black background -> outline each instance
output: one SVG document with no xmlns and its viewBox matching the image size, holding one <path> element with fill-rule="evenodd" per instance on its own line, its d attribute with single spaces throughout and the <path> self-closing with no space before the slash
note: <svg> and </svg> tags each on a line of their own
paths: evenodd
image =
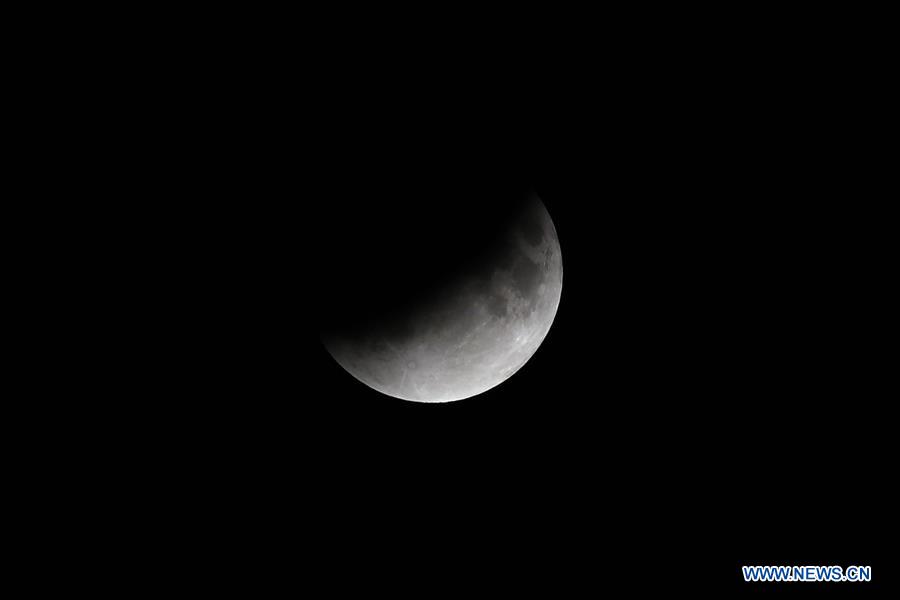
<svg viewBox="0 0 900 600">
<path fill-rule="evenodd" d="M 62 186 L 31 205 L 67 237 L 52 253 L 68 277 L 34 268 L 36 278 L 52 281 L 47 308 L 26 323 L 65 321 L 59 332 L 33 338 L 69 369 L 42 365 L 34 383 L 58 383 L 64 392 L 32 393 L 38 433 L 16 448 L 18 464 L 46 452 L 42 468 L 29 468 L 38 517 L 21 519 L 39 550 L 59 554 L 77 577 L 185 589 L 166 576 L 193 578 L 193 586 L 321 588 L 373 595 L 389 591 L 545 596 L 711 589 L 717 592 L 872 592 L 894 576 L 881 550 L 894 539 L 888 512 L 893 389 L 892 278 L 891 147 L 888 50 L 879 15 L 853 16 L 821 7 L 804 12 L 659 8 L 555 14 L 544 8 L 460 11 L 339 7 L 334 15 L 293 7 L 283 14 L 223 7 L 153 15 L 80 15 L 103 35 L 61 19 L 63 48 L 43 47 L 45 67 L 33 71 L 36 117 L 15 115 L 54 160 L 33 180 Z M 430 273 L 482 240 L 522 188 L 536 191 L 556 223 L 565 279 L 557 318 L 537 353 L 509 380 L 479 396 L 447 404 L 418 404 L 377 394 L 348 375 L 326 352 L 317 335 L 324 318 L 377 310 Z M 868 584 L 744 584 L 740 565 L 872 565 L 875 582 Z M 34 581 L 66 581 L 53 565 Z M 31 41 L 19 45 L 17 56 L 39 51 Z"/>
<path fill-rule="evenodd" d="M 595 29 L 494 23 L 474 39 L 425 26 L 394 37 L 360 23 L 327 43 L 311 43 L 298 76 L 297 138 L 271 144 L 275 161 L 265 171 L 288 173 L 288 183 L 271 183 L 284 201 L 267 216 L 258 232 L 273 260 L 254 275 L 274 290 L 271 313 L 261 314 L 260 395 L 274 401 L 254 431 L 274 458 L 310 541 L 314 564 L 334 580 L 445 588 L 561 593 L 623 585 L 636 591 L 673 585 L 750 592 L 794 587 L 742 583 L 741 564 L 872 564 L 876 580 L 888 576 L 876 552 L 885 525 L 879 507 L 884 487 L 883 391 L 877 377 L 887 366 L 876 315 L 886 286 L 880 262 L 886 242 L 877 174 L 884 164 L 868 102 L 880 97 L 883 82 L 866 58 L 878 54 L 877 38 L 849 53 L 840 40 L 799 38 L 790 27 L 760 37 L 733 24 L 690 36 L 657 17 L 620 30 L 611 20 Z M 558 315 L 540 350 L 514 377 L 482 395 L 450 404 L 418 404 L 383 396 L 346 374 L 318 342 L 319 317 L 333 307 L 364 309 L 382 298 L 379 281 L 412 281 L 428 272 L 431 258 L 415 246 L 452 237 L 462 223 L 475 231 L 504 211 L 490 194 L 534 188 L 554 219 L 563 253 L 564 283 Z M 362 277 L 361 296 L 348 299 L 338 282 L 347 272 Z"/>
</svg>

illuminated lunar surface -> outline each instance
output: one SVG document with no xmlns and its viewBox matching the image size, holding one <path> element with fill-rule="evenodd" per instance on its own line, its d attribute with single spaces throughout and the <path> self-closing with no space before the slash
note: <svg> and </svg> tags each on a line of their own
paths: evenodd
<svg viewBox="0 0 900 600">
<path fill-rule="evenodd" d="M 547 335 L 556 314 L 560 299 L 563 273 L 559 242 L 554 225 L 543 203 L 535 195 L 499 235 L 503 238 L 497 250 L 485 256 L 477 267 L 447 283 L 434 300 L 413 308 L 398 323 L 381 324 L 355 336 L 333 336 L 323 339 L 327 350 L 345 370 L 367 386 L 392 397 L 421 402 L 449 402 L 474 396 L 496 386 L 511 376 L 531 358 Z"/>
</svg>

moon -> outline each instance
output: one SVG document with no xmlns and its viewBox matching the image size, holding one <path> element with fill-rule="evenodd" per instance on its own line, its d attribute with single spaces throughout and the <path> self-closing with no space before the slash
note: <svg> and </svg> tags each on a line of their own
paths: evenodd
<svg viewBox="0 0 900 600">
<path fill-rule="evenodd" d="M 489 251 L 479 257 L 477 264 L 443 283 L 437 291 L 388 322 L 379 322 L 351 335 L 322 335 L 327 352 L 351 375 L 371 388 L 392 397 L 419 402 L 450 402 L 475 396 L 495 387 L 516 373 L 535 353 L 547 335 L 557 312 L 561 296 L 563 272 L 559 240 L 554 224 L 542 201 L 534 194 L 511 216 Z"/>
</svg>

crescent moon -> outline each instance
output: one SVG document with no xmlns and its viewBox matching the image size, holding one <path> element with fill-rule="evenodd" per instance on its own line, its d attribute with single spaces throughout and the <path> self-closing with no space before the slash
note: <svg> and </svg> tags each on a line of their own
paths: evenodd
<svg viewBox="0 0 900 600">
<path fill-rule="evenodd" d="M 324 338 L 324 343 L 331 356 L 351 375 L 369 387 L 392 397 L 419 402 L 449 402 L 478 395 L 498 385 L 513 375 L 532 357 L 547 335 L 557 312 L 561 296 L 563 272 L 559 239 L 551 217 L 538 197 L 533 195 L 522 211 L 513 217 L 509 229 L 503 233 L 502 251 L 486 257 L 482 268 L 449 284 L 440 301 L 417 308 L 406 315 L 401 326 L 375 327 L 359 336 Z"/>
</svg>

